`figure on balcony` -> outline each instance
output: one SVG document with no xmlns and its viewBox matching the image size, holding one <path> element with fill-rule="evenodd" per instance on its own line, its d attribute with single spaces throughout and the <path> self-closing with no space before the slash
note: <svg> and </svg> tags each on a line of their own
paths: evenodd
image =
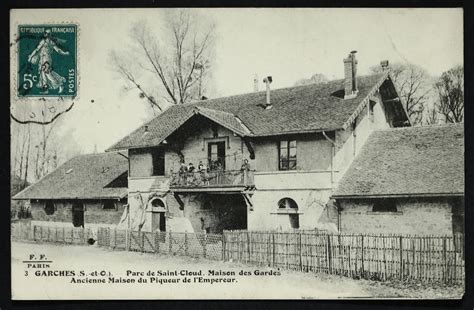
<svg viewBox="0 0 474 310">
<path fill-rule="evenodd" d="M 248 159 L 244 159 L 244 161 L 241 167 L 241 172 L 248 171 L 250 171 L 250 165 L 248 161 Z"/>
<path fill-rule="evenodd" d="M 186 182 L 186 177 L 188 168 L 187 167 L 184 162 L 184 160 L 182 160 L 180 166 L 178 174 L 179 176 L 179 181 L 178 181 L 180 185 L 184 185 Z"/>
<path fill-rule="evenodd" d="M 248 173 L 250 170 L 250 165 L 248 161 L 248 159 L 244 159 L 244 161 L 242 165 L 241 166 L 241 180 L 242 184 L 246 184 L 247 182 L 248 177 Z"/>
</svg>

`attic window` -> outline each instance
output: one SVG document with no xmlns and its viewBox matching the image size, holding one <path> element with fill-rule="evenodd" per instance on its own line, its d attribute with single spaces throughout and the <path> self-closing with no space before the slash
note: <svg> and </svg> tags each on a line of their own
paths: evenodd
<svg viewBox="0 0 474 310">
<path fill-rule="evenodd" d="M 102 169 L 102 173 L 105 173 L 109 171 L 111 169 L 108 167 L 103 167 Z"/>
<path fill-rule="evenodd" d="M 69 174 L 73 172 L 73 171 L 72 167 L 71 169 L 69 169 L 64 173 Z"/>
</svg>

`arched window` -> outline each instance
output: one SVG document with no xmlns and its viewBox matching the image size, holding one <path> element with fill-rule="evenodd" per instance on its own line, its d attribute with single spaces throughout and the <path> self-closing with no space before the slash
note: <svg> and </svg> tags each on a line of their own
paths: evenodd
<svg viewBox="0 0 474 310">
<path fill-rule="evenodd" d="M 55 210 L 54 203 L 51 201 L 47 201 L 45 204 L 44 208 L 45 212 L 47 215 L 51 215 L 54 214 Z"/>
<path fill-rule="evenodd" d="M 297 213 L 298 209 L 298 205 L 297 204 L 293 199 L 286 197 L 287 198 L 283 198 L 278 201 L 278 207 L 280 211 L 286 210 L 290 212 L 282 212 L 288 214 L 290 227 L 293 229 L 297 229 L 300 227 L 299 222 L 299 214 Z"/>
<path fill-rule="evenodd" d="M 298 205 L 297 204 L 293 199 L 289 198 L 283 198 L 278 201 L 278 208 L 281 209 L 298 209 Z"/>
<path fill-rule="evenodd" d="M 151 206 L 154 208 L 165 209 L 165 205 L 162 199 L 156 198 L 151 201 Z"/>
</svg>

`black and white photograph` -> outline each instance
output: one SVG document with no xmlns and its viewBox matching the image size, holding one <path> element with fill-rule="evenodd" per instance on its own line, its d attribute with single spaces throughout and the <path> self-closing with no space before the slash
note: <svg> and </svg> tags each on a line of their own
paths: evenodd
<svg viewBox="0 0 474 310">
<path fill-rule="evenodd" d="M 11 294 L 13 300 L 308 299 L 461 299 L 465 292 L 464 37 L 462 8 L 140 8 L 40 9 L 11 9 L 10 14 L 10 158 Z"/>
</svg>

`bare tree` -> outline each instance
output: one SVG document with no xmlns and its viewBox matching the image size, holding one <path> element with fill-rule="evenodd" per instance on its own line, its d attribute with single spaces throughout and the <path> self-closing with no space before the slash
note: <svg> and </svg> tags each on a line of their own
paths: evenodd
<svg viewBox="0 0 474 310">
<path fill-rule="evenodd" d="M 444 117 L 444 121 L 448 123 L 455 123 L 462 122 L 464 118 L 464 70 L 463 66 L 457 66 L 443 73 L 435 85 L 435 87 L 438 92 L 438 100 L 436 104 L 436 107 L 439 113 Z"/>
<path fill-rule="evenodd" d="M 158 31 L 152 30 L 148 24 L 142 21 L 137 23 L 132 27 L 130 37 L 134 45 L 131 50 L 119 51 L 111 51 L 110 58 L 113 69 L 125 80 L 127 89 L 135 89 L 139 91 L 139 96 L 146 99 L 153 108 L 161 111 L 163 101 L 173 104 L 181 104 L 196 99 L 200 99 L 204 92 L 207 80 L 210 76 L 214 37 L 214 25 L 210 24 L 206 25 L 197 15 L 188 10 L 183 9 L 176 11 L 169 11 L 165 19 L 164 31 L 157 36 Z M 153 77 L 154 84 L 145 86 L 148 76 Z M 156 90 L 156 83 L 161 86 L 161 91 Z"/>
<path fill-rule="evenodd" d="M 309 79 L 301 79 L 297 81 L 294 85 L 295 86 L 305 85 L 312 84 L 319 84 L 328 82 L 328 80 L 325 75 L 317 73 L 308 78 Z"/>
<path fill-rule="evenodd" d="M 416 125 L 422 123 L 425 107 L 425 103 L 429 100 L 431 89 L 429 85 L 429 77 L 425 69 L 419 66 L 412 64 L 396 63 L 390 66 L 390 71 L 391 77 L 398 91 L 412 124 Z M 375 73 L 381 72 L 382 68 L 379 66 L 371 67 L 371 71 Z"/>
<path fill-rule="evenodd" d="M 426 109 L 426 113 L 424 117 L 424 123 L 427 125 L 431 125 L 438 124 L 439 122 L 439 115 L 438 110 L 435 105 L 435 107 L 429 108 Z"/>
</svg>

